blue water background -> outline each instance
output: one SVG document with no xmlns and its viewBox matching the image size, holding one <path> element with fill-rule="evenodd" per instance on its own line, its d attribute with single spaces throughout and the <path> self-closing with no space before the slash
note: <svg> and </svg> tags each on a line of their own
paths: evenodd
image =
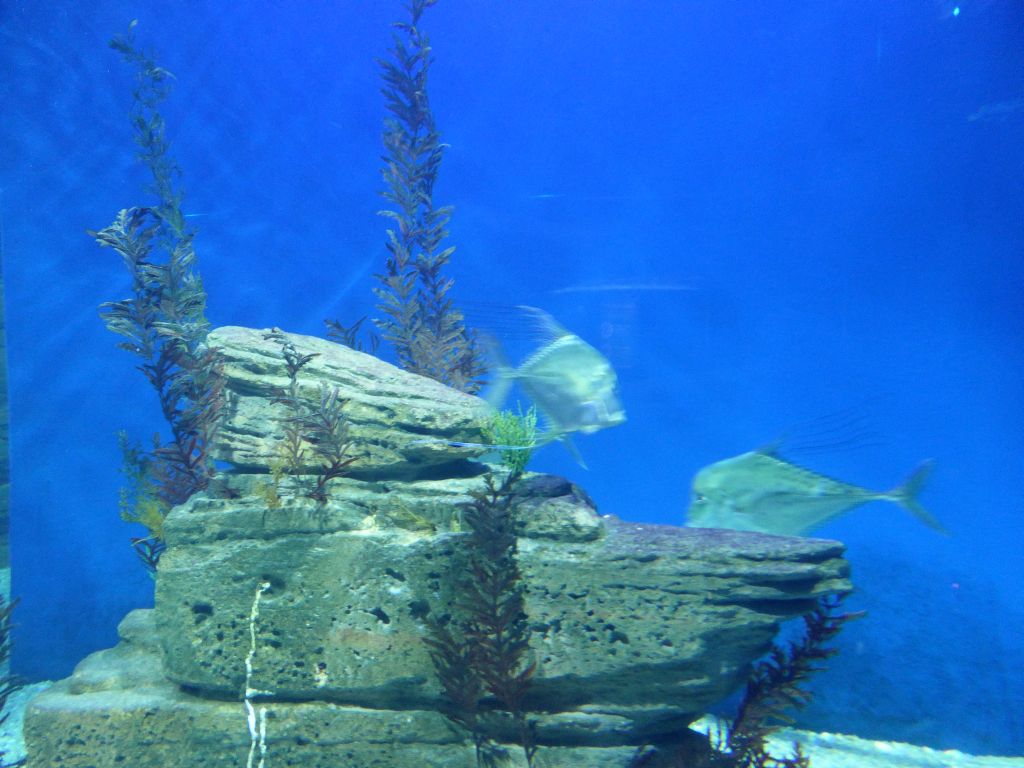
<svg viewBox="0 0 1024 768">
<path fill-rule="evenodd" d="M 819 531 L 846 542 L 859 592 L 847 602 L 870 616 L 847 630 L 803 725 L 979 752 L 1024 753 L 1022 550 L 1024 423 L 1024 105 L 1024 11 L 1016 0 L 952 4 L 929 0 L 731 3 L 604 0 L 442 0 L 424 20 L 436 52 L 429 94 L 448 149 L 434 199 L 455 205 L 450 237 L 457 301 L 539 305 L 607 353 L 619 371 L 628 424 L 578 441 L 588 472 L 555 445 L 537 454 L 535 469 L 567 475 L 587 488 L 603 512 L 638 521 L 681 524 L 691 477 L 703 465 L 768 443 L 793 426 L 856 405 L 883 441 L 804 457 L 810 467 L 869 487 L 890 488 L 926 456 L 937 463 L 922 500 L 953 534 L 939 537 L 892 504 L 873 504 Z M 114 644 L 116 624 L 129 609 L 151 604 L 152 584 L 135 560 L 117 511 L 120 428 L 144 440 L 160 425 L 152 393 L 97 317 L 97 304 L 127 296 L 127 278 L 114 252 L 99 249 L 84 232 L 107 225 L 121 207 L 148 203 L 127 120 L 133 73 L 105 43 L 138 17 L 138 37 L 178 79 L 164 111 L 184 180 L 212 322 L 321 334 L 325 316 L 350 321 L 373 311 L 371 288 L 385 258 L 380 175 L 382 105 L 376 66 L 401 6 L 396 2 L 4 2 L 0 4 L 0 204 L 11 374 L 13 589 L 20 597 L 14 668 L 33 679 L 65 676 L 86 653 Z M 657 283 L 678 291 L 561 291 L 568 288 Z M 1004 114 L 968 119 L 986 105 L 1002 103 Z"/>
</svg>

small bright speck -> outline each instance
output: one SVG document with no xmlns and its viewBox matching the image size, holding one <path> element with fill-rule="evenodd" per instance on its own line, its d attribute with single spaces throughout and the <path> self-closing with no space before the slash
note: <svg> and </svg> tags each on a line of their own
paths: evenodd
<svg viewBox="0 0 1024 768">
<path fill-rule="evenodd" d="M 960 15 L 960 8 L 961 7 L 957 6 L 953 8 L 952 14 L 955 18 L 956 17 Z"/>
</svg>

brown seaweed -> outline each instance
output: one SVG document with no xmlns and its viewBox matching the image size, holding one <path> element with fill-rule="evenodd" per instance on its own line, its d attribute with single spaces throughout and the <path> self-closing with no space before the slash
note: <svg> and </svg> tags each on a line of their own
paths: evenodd
<svg viewBox="0 0 1024 768">
<path fill-rule="evenodd" d="M 495 765 L 503 751 L 488 738 L 488 721 L 500 715 L 511 718 L 528 766 L 533 766 L 537 748 L 533 722 L 528 718 L 523 704 L 537 667 L 530 659 L 530 631 L 525 606 L 525 587 L 517 560 L 514 488 L 522 473 L 510 472 L 498 483 L 493 473 L 486 477 L 484 490 L 472 493 L 473 500 L 463 514 L 469 533 L 464 548 L 464 561 L 457 564 L 459 575 L 454 577 L 456 594 L 450 617 L 430 622 L 431 635 L 427 640 L 436 671 L 448 698 L 446 713 L 450 719 L 468 730 L 474 740 L 478 765 Z"/>
<path fill-rule="evenodd" d="M 811 701 L 812 695 L 805 685 L 814 674 L 825 669 L 823 662 L 837 654 L 839 649 L 828 646 L 846 622 L 864 616 L 863 612 L 839 613 L 845 594 L 836 594 L 821 598 L 816 609 L 803 617 L 804 631 L 801 639 L 786 646 L 775 645 L 767 657 L 756 664 L 748 680 L 735 715 L 724 729 L 720 728 L 702 738 L 690 731 L 680 745 L 668 754 L 642 747 L 629 764 L 629 768 L 810 768 L 810 759 L 795 742 L 790 757 L 777 757 L 769 752 L 767 742 L 770 735 L 782 725 L 794 723 L 790 710 L 803 708 Z"/>
<path fill-rule="evenodd" d="M 465 326 L 463 314 L 456 308 L 449 294 L 454 281 L 443 274 L 455 248 L 442 246 L 453 208 L 434 205 L 433 192 L 445 146 L 440 139 L 428 98 L 427 81 L 432 56 L 428 38 L 418 26 L 423 12 L 437 0 L 411 0 L 407 7 L 411 20 L 394 23 L 393 45 L 388 58 L 379 61 L 384 85 L 382 91 L 389 114 L 384 127 L 384 198 L 394 207 L 379 212 L 390 220 L 384 273 L 376 275 L 383 285 L 374 290 L 384 317 L 375 321 L 384 339 L 392 343 L 400 365 L 406 370 L 429 377 L 468 393 L 480 389 L 485 366 L 474 334 Z"/>
<path fill-rule="evenodd" d="M 275 329 L 263 337 L 280 343 L 289 381 L 288 389 L 278 392 L 272 401 L 285 406 L 289 414 L 283 421 L 284 440 L 280 448 L 281 472 L 297 476 L 305 463 L 305 451 L 308 446 L 320 463 L 314 484 L 306 495 L 324 506 L 328 499 L 327 488 L 329 481 L 347 475 L 349 466 L 358 459 L 347 455 L 351 445 L 348 435 L 348 424 L 343 412 L 347 401 L 339 397 L 339 389 L 321 382 L 319 403 L 311 405 L 301 398 L 299 393 L 298 376 L 303 367 L 320 353 L 303 354 L 279 331 Z M 274 497 L 278 493 L 275 480 Z"/>
<path fill-rule="evenodd" d="M 170 440 L 157 440 L 151 452 L 134 450 L 135 466 L 125 469 L 139 478 L 140 487 L 153 490 L 135 498 L 159 504 L 159 514 L 154 516 L 151 509 L 122 509 L 122 518 L 147 525 L 150 536 L 132 541 L 138 555 L 153 570 L 163 549 L 158 521 L 172 508 L 207 486 L 215 468 L 209 450 L 217 432 L 224 400 L 222 364 L 217 350 L 206 345 L 209 324 L 205 317 L 206 295 L 197 267 L 192 232 L 187 229 L 181 208 L 180 169 L 171 156 L 159 105 L 167 96 L 174 76 L 134 44 L 134 20 L 125 35 L 109 42 L 137 71 L 130 117 L 140 162 L 149 169 L 153 181 L 148 190 L 158 198 L 155 206 L 123 208 L 110 226 L 90 234 L 102 246 L 117 251 L 131 279 L 131 297 L 100 304 L 100 314 L 108 329 L 126 339 L 117 346 L 142 358 L 138 368 L 157 392 L 161 412 L 171 431 Z"/>
</svg>

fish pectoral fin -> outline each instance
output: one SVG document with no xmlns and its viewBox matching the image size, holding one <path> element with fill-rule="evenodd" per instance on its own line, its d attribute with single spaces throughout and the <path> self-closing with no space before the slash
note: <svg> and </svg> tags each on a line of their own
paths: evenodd
<svg viewBox="0 0 1024 768">
<path fill-rule="evenodd" d="M 580 453 L 576 447 L 568 434 L 563 434 L 559 439 L 576 462 L 584 469 L 589 469 Z"/>
<path fill-rule="evenodd" d="M 902 484 L 887 493 L 886 497 L 891 499 L 908 511 L 926 525 L 942 534 L 949 535 L 949 531 L 919 503 L 917 497 L 933 468 L 934 464 L 933 460 L 926 460 L 919 465 Z"/>
</svg>

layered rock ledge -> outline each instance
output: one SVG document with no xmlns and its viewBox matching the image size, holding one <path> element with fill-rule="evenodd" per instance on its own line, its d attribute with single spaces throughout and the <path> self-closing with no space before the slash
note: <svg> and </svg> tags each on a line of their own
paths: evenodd
<svg viewBox="0 0 1024 768">
<path fill-rule="evenodd" d="M 301 353 L 317 352 L 315 375 L 344 390 L 360 472 L 331 482 L 329 502 L 321 505 L 302 492 L 309 477 L 288 477 L 277 489 L 280 505 L 267 503 L 281 423 L 275 391 L 287 383 L 277 362 L 280 346 L 257 331 L 228 328 L 210 336 L 225 354 L 230 407 L 217 453 L 237 466 L 169 515 L 164 525 L 168 549 L 159 564 L 155 610 L 126 618 L 119 647 L 88 657 L 72 677 L 36 699 L 25 729 L 31 766 L 192 766 L 197 753 L 211 767 L 243 765 L 251 743 L 241 699 L 244 690 L 269 713 L 266 740 L 272 765 L 473 766 L 473 747 L 440 713 L 441 691 L 426 649 L 427 622 L 450 606 L 452 577 L 463 543 L 460 509 L 491 468 L 472 460 L 472 449 L 450 449 L 447 441 L 471 442 L 479 427 L 480 401 L 322 340 L 286 335 Z M 518 487 L 519 552 L 538 673 L 526 704 L 549 766 L 625 766 L 638 744 L 679 739 L 689 723 L 738 687 L 784 621 L 813 609 L 818 596 L 850 589 L 842 545 L 837 542 L 631 523 L 599 515 L 583 490 L 561 478 L 529 474 Z M 319 382 L 307 366 L 303 393 L 311 403 L 320 396 Z"/>
</svg>

